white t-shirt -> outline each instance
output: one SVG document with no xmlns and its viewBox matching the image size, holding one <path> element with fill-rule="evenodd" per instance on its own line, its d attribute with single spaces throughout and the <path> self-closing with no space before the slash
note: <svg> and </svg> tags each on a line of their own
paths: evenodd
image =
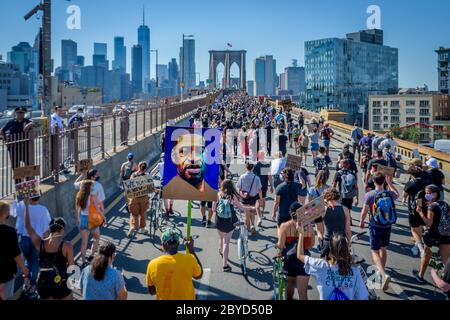
<svg viewBox="0 0 450 320">
<path fill-rule="evenodd" d="M 31 225 L 37 234 L 42 238 L 45 232 L 48 231 L 51 219 L 50 214 L 48 210 L 45 206 L 39 204 L 35 205 L 29 204 L 29 213 Z M 12 216 L 16 218 L 16 228 L 19 235 L 30 237 L 25 227 L 25 205 L 23 201 L 18 203 L 14 200 L 13 207 L 13 212 Z"/>
<path fill-rule="evenodd" d="M 367 288 L 363 281 L 360 271 L 356 267 L 352 267 L 352 274 L 344 276 L 339 275 L 338 266 L 336 265 L 330 266 L 325 260 L 306 256 L 305 259 L 305 269 L 306 273 L 316 278 L 317 287 L 320 296 L 320 300 L 328 300 L 335 288 L 334 285 L 338 288 L 346 295 L 349 300 L 367 300 L 369 295 Z M 334 284 L 333 283 L 333 277 L 334 279 Z"/>
<path fill-rule="evenodd" d="M 100 182 L 95 181 L 93 187 L 90 194 L 94 196 L 94 200 L 96 204 L 97 205 L 105 201 L 105 196 L 103 187 Z M 81 215 L 88 215 L 88 209 L 90 205 L 90 198 L 92 197 L 89 197 L 86 209 L 81 211 Z M 79 190 L 83 182 L 83 181 L 74 184 L 76 189 Z"/>
</svg>

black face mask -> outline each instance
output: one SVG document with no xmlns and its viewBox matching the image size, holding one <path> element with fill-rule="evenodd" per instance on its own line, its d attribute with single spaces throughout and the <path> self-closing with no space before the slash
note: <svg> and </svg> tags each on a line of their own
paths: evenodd
<svg viewBox="0 0 450 320">
<path fill-rule="evenodd" d="M 95 181 L 99 182 L 97 181 L 100 181 L 100 177 L 97 176 L 95 180 Z"/>
</svg>

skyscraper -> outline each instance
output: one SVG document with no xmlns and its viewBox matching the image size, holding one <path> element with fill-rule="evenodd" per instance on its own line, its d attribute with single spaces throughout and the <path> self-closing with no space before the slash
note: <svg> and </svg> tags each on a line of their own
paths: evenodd
<svg viewBox="0 0 450 320">
<path fill-rule="evenodd" d="M 184 39 L 184 46 L 181 48 L 180 61 L 182 61 L 182 66 L 183 78 L 185 85 L 185 89 L 184 87 L 185 92 L 190 89 L 196 88 L 196 75 L 195 52 L 195 39 Z M 182 51 L 184 47 L 184 52 Z"/>
<path fill-rule="evenodd" d="M 77 65 L 82 66 L 86 65 L 85 64 L 85 57 L 83 56 L 77 56 Z"/>
<path fill-rule="evenodd" d="M 358 106 L 363 104 L 367 107 L 369 94 L 395 93 L 398 89 L 398 49 L 383 45 L 383 30 L 366 30 L 355 33 L 348 34 L 346 39 L 331 38 L 305 42 L 305 68 L 307 89 L 306 94 L 306 106 L 316 110 L 323 108 L 338 109 L 349 114 L 349 121 L 355 121 L 358 115 Z"/>
<path fill-rule="evenodd" d="M 107 59 L 107 44 L 105 43 L 94 43 L 93 65 L 96 66 L 104 67 L 106 72 L 109 68 L 109 62 Z"/>
<path fill-rule="evenodd" d="M 162 64 L 158 64 L 157 67 L 158 80 L 160 85 L 165 81 L 168 80 L 168 65 Z"/>
<path fill-rule="evenodd" d="M 73 70 L 73 66 L 77 64 L 77 44 L 75 41 L 71 40 L 62 40 L 61 43 L 61 59 L 62 63 L 61 65 L 62 69 L 67 70 L 70 72 L 74 71 Z"/>
<path fill-rule="evenodd" d="M 177 96 L 179 93 L 179 84 L 180 78 L 179 67 L 175 58 L 172 58 L 170 62 L 168 64 L 168 73 L 169 83 L 172 88 L 171 96 Z"/>
<path fill-rule="evenodd" d="M 139 96 L 143 91 L 143 75 L 142 77 L 143 69 L 143 49 L 141 45 L 134 45 L 132 48 L 132 83 L 133 93 L 135 96 Z"/>
<path fill-rule="evenodd" d="M 438 50 L 435 51 L 438 55 L 438 85 L 439 91 L 445 94 L 449 94 L 450 92 L 450 48 L 446 48 L 442 47 Z"/>
<path fill-rule="evenodd" d="M 290 94 L 294 95 L 298 95 L 301 93 L 306 91 L 305 72 L 305 68 L 297 66 L 297 60 L 293 60 L 293 64 L 285 69 L 285 81 L 286 89 Z"/>
<path fill-rule="evenodd" d="M 114 71 L 118 71 L 123 74 L 126 73 L 126 47 L 124 44 L 124 37 L 115 37 L 114 40 L 114 58 L 113 65 L 112 67 Z"/>
<path fill-rule="evenodd" d="M 107 44 L 105 43 L 94 43 L 94 55 L 104 55 L 106 60 L 107 57 Z"/>
<path fill-rule="evenodd" d="M 142 82 L 144 93 L 148 93 L 148 86 L 150 79 L 151 72 L 150 55 L 150 28 L 145 25 L 145 8 L 143 11 L 143 20 L 142 24 L 138 29 L 138 43 L 142 48 Z"/>
<path fill-rule="evenodd" d="M 259 96 L 266 95 L 271 96 L 275 95 L 276 91 L 277 76 L 276 73 L 276 62 L 271 55 L 267 55 L 255 59 L 254 66 L 254 95 Z"/>
<path fill-rule="evenodd" d="M 12 47 L 12 50 L 7 54 L 8 62 L 11 63 L 18 65 L 21 73 L 29 73 L 30 64 L 31 58 L 31 54 L 32 48 L 29 43 L 25 42 L 21 42 L 16 46 Z"/>
</svg>

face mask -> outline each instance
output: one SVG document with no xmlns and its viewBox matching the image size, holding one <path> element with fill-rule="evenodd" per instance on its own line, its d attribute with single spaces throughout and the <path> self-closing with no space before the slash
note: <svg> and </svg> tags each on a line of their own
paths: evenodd
<svg viewBox="0 0 450 320">
<path fill-rule="evenodd" d="M 434 198 L 432 194 L 426 194 L 425 197 L 426 201 L 433 201 Z"/>
<path fill-rule="evenodd" d="M 97 181 L 97 183 L 100 179 L 100 177 L 96 177 L 95 181 Z"/>
</svg>

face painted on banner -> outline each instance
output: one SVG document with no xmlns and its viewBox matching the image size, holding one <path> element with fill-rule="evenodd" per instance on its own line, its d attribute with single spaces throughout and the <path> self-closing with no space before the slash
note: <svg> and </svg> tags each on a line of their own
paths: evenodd
<svg viewBox="0 0 450 320">
<path fill-rule="evenodd" d="M 176 143 L 172 150 L 172 159 L 177 168 L 178 176 L 193 186 L 199 189 L 202 188 L 205 175 L 206 165 L 204 157 L 205 145 L 204 139 L 201 135 L 188 133 L 184 133 L 176 139 Z"/>
</svg>

